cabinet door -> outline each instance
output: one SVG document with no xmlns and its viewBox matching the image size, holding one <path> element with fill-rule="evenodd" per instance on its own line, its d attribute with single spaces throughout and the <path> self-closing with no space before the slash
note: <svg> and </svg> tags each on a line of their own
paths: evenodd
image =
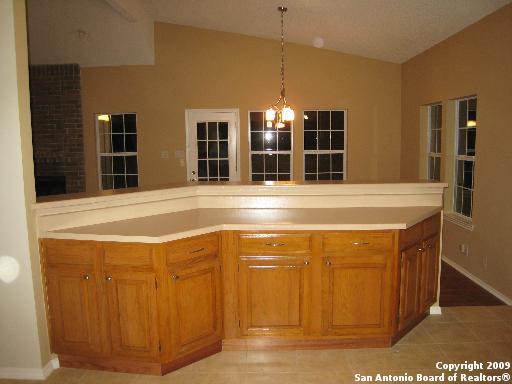
<svg viewBox="0 0 512 384">
<path fill-rule="evenodd" d="M 173 356 L 177 357 L 210 345 L 222 339 L 221 279 L 220 272 L 220 265 L 218 259 L 210 256 L 204 260 L 183 265 L 169 266 L 169 303 L 171 312 Z"/>
<path fill-rule="evenodd" d="M 401 256 L 400 304 L 399 307 L 399 330 L 404 329 L 414 321 L 418 315 L 419 311 L 419 304 L 420 274 L 422 251 L 420 244 L 418 243 L 402 251 Z"/>
<path fill-rule="evenodd" d="M 322 319 L 323 335 L 330 335 L 376 335 L 389 333 L 391 321 L 390 312 L 391 288 L 389 283 L 391 270 L 391 252 L 379 253 L 381 254 L 365 255 L 357 254 L 342 256 L 335 256 L 325 257 L 322 275 L 322 305 L 323 309 Z"/>
<path fill-rule="evenodd" d="M 307 333 L 307 328 L 309 323 L 310 279 L 309 257 L 275 256 L 270 257 L 260 256 L 242 256 L 239 261 L 239 292 L 240 326 L 242 335 L 302 335 Z"/>
<path fill-rule="evenodd" d="M 156 295 L 156 281 L 154 272 L 128 271 L 106 271 L 106 288 L 111 336 L 112 354 L 116 356 L 141 358 L 142 359 L 155 360 L 159 355 L 158 325 Z"/>
<path fill-rule="evenodd" d="M 427 239 L 423 242 L 423 246 L 421 272 L 420 306 L 420 312 L 423 313 L 428 310 L 430 306 L 436 302 L 437 298 L 438 275 L 439 263 L 439 235 L 435 235 Z"/>
<path fill-rule="evenodd" d="M 94 355 L 101 352 L 100 323 L 99 287 L 96 275 L 92 271 L 92 267 L 71 267 L 54 267 L 47 269 L 46 277 L 47 285 L 47 297 L 52 346 L 52 352 L 60 354 L 87 355 Z"/>
</svg>

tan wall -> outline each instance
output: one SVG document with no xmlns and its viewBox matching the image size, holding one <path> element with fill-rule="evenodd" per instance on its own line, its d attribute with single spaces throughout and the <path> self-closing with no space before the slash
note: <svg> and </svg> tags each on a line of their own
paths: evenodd
<svg viewBox="0 0 512 384">
<path fill-rule="evenodd" d="M 417 178 L 419 169 L 420 117 L 420 106 L 433 102 L 442 101 L 445 108 L 450 104 L 449 100 L 463 96 L 476 94 L 478 98 L 475 186 L 473 221 L 475 228 L 473 232 L 446 222 L 444 237 L 444 255 L 512 299 L 512 206 L 511 202 L 512 186 L 512 154 L 510 147 L 512 140 L 511 117 L 512 95 L 512 5 L 508 5 L 480 21 L 403 64 L 402 69 L 402 133 L 401 174 L 403 178 Z M 443 130 L 453 130 L 455 122 L 447 118 L 445 113 Z M 459 254 L 458 246 L 462 243 L 469 244 L 469 256 Z M 487 269 L 482 260 L 487 256 Z M 447 153 L 445 145 L 442 153 Z M 452 183 L 451 177 L 447 182 Z"/>
<path fill-rule="evenodd" d="M 247 116 L 248 110 L 264 109 L 279 95 L 279 42 L 240 35 L 160 23 L 155 24 L 156 66 L 146 66 L 87 68 L 82 70 L 87 190 L 97 190 L 97 165 L 93 113 L 133 111 L 138 113 L 140 180 L 142 186 L 185 181 L 186 171 L 174 157 L 174 150 L 185 150 L 185 108 L 239 108 L 241 128 L 241 180 L 248 180 L 248 153 Z M 296 111 L 306 108 L 348 108 L 348 179 L 398 179 L 400 171 L 400 65 L 298 45 L 289 44 L 286 53 L 286 69 L 287 95 Z M 294 128 L 294 177 L 302 180 L 302 120 L 298 118 Z M 170 150 L 170 159 L 160 159 L 161 150 Z"/>
</svg>

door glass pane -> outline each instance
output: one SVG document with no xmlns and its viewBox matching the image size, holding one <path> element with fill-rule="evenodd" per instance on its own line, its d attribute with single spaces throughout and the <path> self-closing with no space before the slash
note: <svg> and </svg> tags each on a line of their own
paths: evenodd
<svg viewBox="0 0 512 384">
<path fill-rule="evenodd" d="M 206 122 L 200 122 L 196 124 L 197 132 L 197 139 L 196 143 L 197 151 L 197 175 L 199 181 L 225 181 L 229 180 L 229 123 L 225 121 L 208 121 Z M 263 144 L 258 142 L 257 138 L 252 138 L 253 145 Z"/>
</svg>

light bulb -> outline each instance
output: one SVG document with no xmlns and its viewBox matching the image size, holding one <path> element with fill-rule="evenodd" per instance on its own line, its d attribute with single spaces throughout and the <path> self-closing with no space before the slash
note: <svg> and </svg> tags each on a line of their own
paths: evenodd
<svg viewBox="0 0 512 384">
<path fill-rule="evenodd" d="M 284 123 L 280 121 L 280 123 L 279 121 L 276 125 L 276 128 L 284 128 L 285 126 L 285 124 Z"/>
<path fill-rule="evenodd" d="M 295 116 L 293 109 L 292 109 L 289 107 L 285 107 L 282 111 L 282 117 L 283 121 L 293 121 Z"/>
<path fill-rule="evenodd" d="M 265 118 L 267 121 L 271 121 L 275 119 L 276 113 L 275 109 L 271 108 L 270 108 L 266 110 L 265 114 Z"/>
<path fill-rule="evenodd" d="M 98 115 L 97 118 L 100 121 L 106 121 L 106 122 L 110 121 L 110 119 L 109 115 L 105 115 L 106 114 L 102 115 Z"/>
<path fill-rule="evenodd" d="M 268 128 L 272 128 L 272 122 L 271 120 L 267 120 L 266 123 L 266 127 Z"/>
</svg>

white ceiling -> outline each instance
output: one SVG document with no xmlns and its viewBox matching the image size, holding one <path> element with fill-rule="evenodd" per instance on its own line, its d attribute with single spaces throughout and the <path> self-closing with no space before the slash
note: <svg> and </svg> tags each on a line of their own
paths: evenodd
<svg viewBox="0 0 512 384">
<path fill-rule="evenodd" d="M 511 0 L 258 0 L 139 0 L 145 4 L 150 15 L 158 21 L 274 39 L 279 39 L 280 30 L 278 6 L 283 4 L 289 8 L 285 18 L 285 37 L 287 41 L 309 45 L 313 45 L 313 39 L 321 37 L 324 41 L 324 48 L 399 63 L 406 61 L 503 6 L 511 2 Z"/>
</svg>

